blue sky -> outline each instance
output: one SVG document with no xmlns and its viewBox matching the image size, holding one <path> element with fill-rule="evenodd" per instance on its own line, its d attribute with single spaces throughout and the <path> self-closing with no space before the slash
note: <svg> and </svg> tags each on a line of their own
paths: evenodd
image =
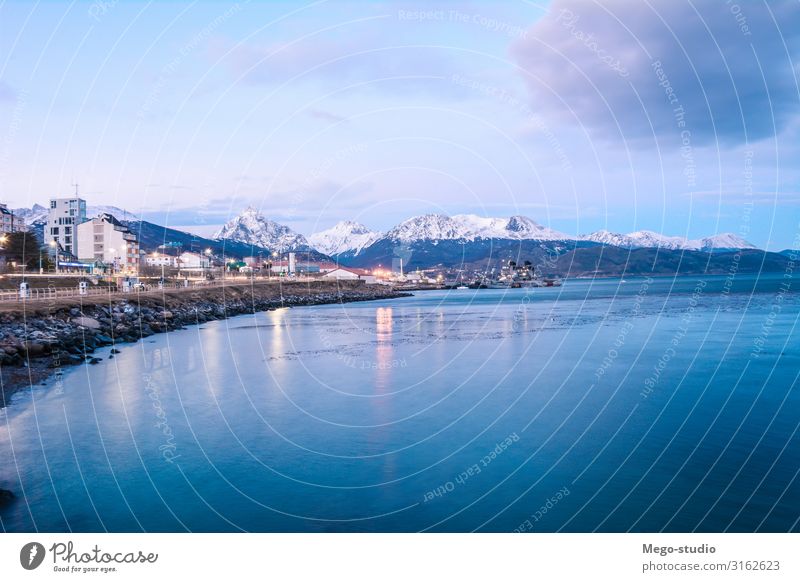
<svg viewBox="0 0 800 582">
<path fill-rule="evenodd" d="M 306 235 L 349 218 L 383 230 L 412 215 L 433 212 L 506 216 L 520 213 L 565 232 L 653 230 L 689 238 L 730 231 L 773 251 L 790 247 L 800 232 L 799 135 L 800 10 L 796 2 L 671 1 L 634 4 L 616 0 L 597 2 L 268 2 L 96 2 L 3 2 L 0 6 L 0 199 L 16 208 L 68 193 L 76 180 L 90 204 L 114 204 L 166 224 L 207 232 L 249 204 Z"/>
</svg>

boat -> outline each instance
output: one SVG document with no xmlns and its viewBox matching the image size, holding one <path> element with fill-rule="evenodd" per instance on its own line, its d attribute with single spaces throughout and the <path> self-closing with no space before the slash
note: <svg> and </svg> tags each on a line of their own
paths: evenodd
<svg viewBox="0 0 800 582">
<path fill-rule="evenodd" d="M 457 286 L 454 288 L 457 290 L 468 290 L 469 288 L 469 287 L 463 284 L 461 284 Z"/>
</svg>

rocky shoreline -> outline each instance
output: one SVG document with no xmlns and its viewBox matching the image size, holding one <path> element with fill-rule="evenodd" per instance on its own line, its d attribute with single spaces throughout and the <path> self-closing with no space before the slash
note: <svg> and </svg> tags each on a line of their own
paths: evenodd
<svg viewBox="0 0 800 582">
<path fill-rule="evenodd" d="M 134 294 L 129 297 L 104 298 L 80 297 L 43 302 L 0 306 L 0 377 L 2 381 L 0 407 L 4 406 L 13 392 L 42 382 L 65 367 L 80 364 L 96 364 L 101 360 L 93 355 L 98 348 L 137 341 L 155 334 L 182 329 L 187 326 L 240 315 L 289 307 L 376 300 L 409 296 L 380 285 L 366 285 L 361 282 L 261 283 L 235 284 Z"/>
</svg>

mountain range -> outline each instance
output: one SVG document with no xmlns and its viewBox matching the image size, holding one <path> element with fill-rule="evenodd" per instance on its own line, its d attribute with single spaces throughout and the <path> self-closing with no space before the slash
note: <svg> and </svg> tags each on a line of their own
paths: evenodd
<svg viewBox="0 0 800 582">
<path fill-rule="evenodd" d="M 524 216 L 512 216 L 508 218 L 490 218 L 467 214 L 451 216 L 439 214 L 426 214 L 405 220 L 385 233 L 370 230 L 362 224 L 351 221 L 343 221 L 328 230 L 313 234 L 308 239 L 309 244 L 321 252 L 335 257 L 346 258 L 356 257 L 370 246 L 381 241 L 388 241 L 395 244 L 409 244 L 421 242 L 456 241 L 471 243 L 482 240 L 511 241 L 579 241 L 631 249 L 640 248 L 657 248 L 669 250 L 689 250 L 709 252 L 722 250 L 755 249 L 754 245 L 733 233 L 724 233 L 693 240 L 643 230 L 626 234 L 618 234 L 603 230 L 586 235 L 574 236 L 543 226 Z"/>
<path fill-rule="evenodd" d="M 429 214 L 409 218 L 385 232 L 375 231 L 356 221 L 342 221 L 329 229 L 314 233 L 307 238 L 289 227 L 267 218 L 255 208 L 249 207 L 226 223 L 210 238 L 154 224 L 113 206 L 89 206 L 86 213 L 91 217 L 103 212 L 115 215 L 139 236 L 141 248 L 149 252 L 166 243 L 179 243 L 187 250 L 211 249 L 214 254 L 229 257 L 241 257 L 291 251 L 300 253 L 302 260 L 334 260 L 346 266 L 371 268 L 379 265 L 396 267 L 401 263 L 405 269 L 440 267 L 482 270 L 495 269 L 510 260 L 530 260 L 539 265 L 539 271 L 572 276 L 664 271 L 679 273 L 704 272 L 724 272 L 734 255 L 746 266 L 780 269 L 788 257 L 758 250 L 753 244 L 730 232 L 691 240 L 644 230 L 623 234 L 603 230 L 580 236 L 570 235 L 544 226 L 525 216 L 495 218 L 466 214 L 453 215 Z M 37 204 L 31 209 L 15 209 L 15 214 L 30 224 L 41 236 L 49 209 Z"/>
</svg>

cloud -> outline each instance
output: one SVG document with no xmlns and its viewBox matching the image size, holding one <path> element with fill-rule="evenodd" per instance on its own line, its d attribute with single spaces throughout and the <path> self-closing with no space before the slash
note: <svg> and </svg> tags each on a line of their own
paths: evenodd
<svg viewBox="0 0 800 582">
<path fill-rule="evenodd" d="M 376 90 L 393 93 L 415 91 L 442 91 L 442 80 L 448 78 L 457 69 L 453 57 L 444 49 L 406 45 L 398 39 L 392 39 L 388 33 L 383 36 L 373 31 L 364 31 L 348 39 L 319 36 L 269 44 L 238 43 L 219 37 L 209 42 L 209 56 L 213 62 L 219 61 L 230 76 L 252 86 L 272 86 L 289 81 L 297 83 L 313 82 L 337 86 L 363 84 Z"/>
<path fill-rule="evenodd" d="M 310 109 L 307 114 L 312 118 L 330 122 L 335 123 L 347 121 L 347 118 L 324 110 L 316 109 Z"/>
<path fill-rule="evenodd" d="M 697 145 L 719 142 L 727 146 L 778 135 L 798 113 L 798 55 L 800 51 L 800 14 L 795 0 L 758 3 L 706 0 L 654 2 L 555 0 L 548 15 L 534 25 L 523 38 L 512 44 L 511 51 L 531 92 L 532 108 L 587 127 L 593 136 L 612 140 L 676 136 Z"/>
</svg>

